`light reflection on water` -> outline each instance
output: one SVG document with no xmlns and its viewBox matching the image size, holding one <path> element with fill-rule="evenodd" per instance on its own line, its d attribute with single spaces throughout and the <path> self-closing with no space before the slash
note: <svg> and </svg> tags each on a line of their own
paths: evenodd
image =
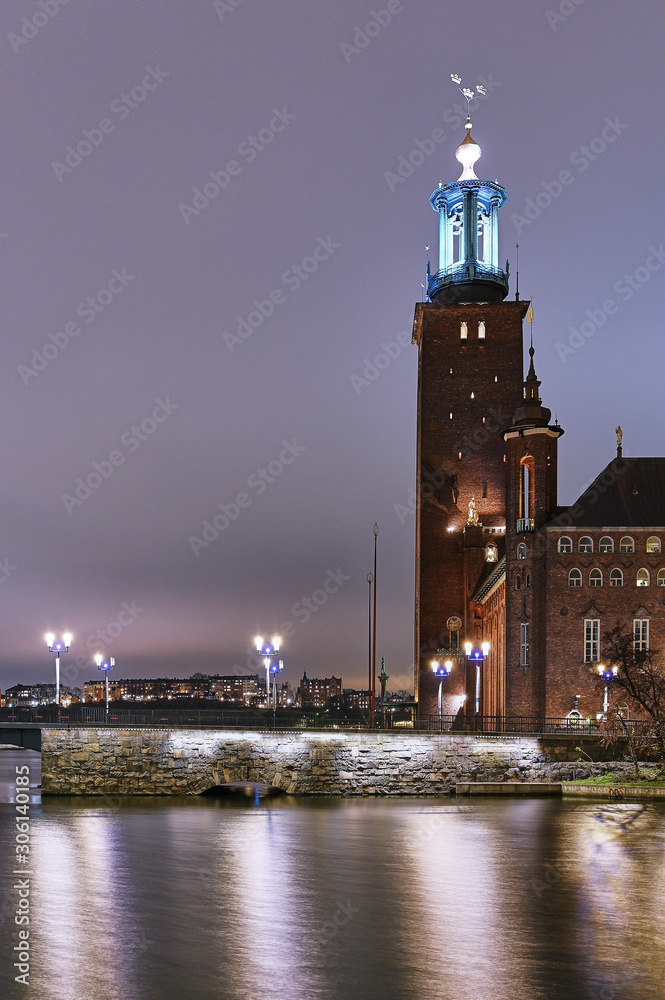
<svg viewBox="0 0 665 1000">
<path fill-rule="evenodd" d="M 12 983 L 10 954 L 16 931 L 3 909 L 0 996 L 58 1000 L 406 1000 L 661 1000 L 664 996 L 665 807 L 659 804 L 574 802 L 553 800 L 357 799 L 67 799 L 53 798 L 32 805 L 33 959 L 30 990 Z M 12 899 L 13 809 L 0 806 L 0 884 L 3 900 Z M 37 755 L 5 750 L 0 753 L 0 796 L 8 803 L 15 762 L 38 761 Z"/>
</svg>

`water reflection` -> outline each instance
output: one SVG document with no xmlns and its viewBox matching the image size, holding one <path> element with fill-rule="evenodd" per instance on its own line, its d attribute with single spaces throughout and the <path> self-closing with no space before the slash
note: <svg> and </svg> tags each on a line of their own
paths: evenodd
<svg viewBox="0 0 665 1000">
<path fill-rule="evenodd" d="M 659 805 L 572 803 L 549 800 L 380 800 L 252 799 L 49 799 L 33 807 L 34 957 L 31 995 L 39 1000 L 213 1000 L 530 1000 L 663 1000 L 665 807 Z M 13 927 L 2 942 L 3 997 L 19 996 L 8 976 Z M 2 858 L 8 858 L 13 831 L 12 807 L 0 807 Z M 3 893 L 11 893 L 11 873 L 6 864 L 0 874 Z M 0 753 L 0 769 L 11 762 Z"/>
</svg>

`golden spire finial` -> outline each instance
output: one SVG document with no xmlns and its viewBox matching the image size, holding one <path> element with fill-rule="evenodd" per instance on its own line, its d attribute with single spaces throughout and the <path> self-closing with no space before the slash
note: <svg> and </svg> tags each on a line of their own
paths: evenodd
<svg viewBox="0 0 665 1000">
<path fill-rule="evenodd" d="M 623 433 L 620 425 L 616 427 L 617 443 L 617 447 L 621 447 L 622 443 Z"/>
</svg>

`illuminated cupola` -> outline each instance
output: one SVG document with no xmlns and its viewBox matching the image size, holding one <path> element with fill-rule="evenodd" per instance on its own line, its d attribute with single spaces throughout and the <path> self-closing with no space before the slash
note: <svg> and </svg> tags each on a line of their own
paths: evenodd
<svg viewBox="0 0 665 1000">
<path fill-rule="evenodd" d="M 458 180 L 438 187 L 429 198 L 432 208 L 439 213 L 439 270 L 434 274 L 428 274 L 427 293 L 430 300 L 444 304 L 449 302 L 468 301 L 496 302 L 504 299 L 508 291 L 508 262 L 504 273 L 498 265 L 498 210 L 506 199 L 506 192 L 497 182 L 478 180 L 474 167 L 481 154 L 481 148 L 471 135 L 472 123 L 467 112 L 466 137 L 457 148 L 455 155 L 462 167 L 462 172 Z M 473 91 L 459 86 L 460 78 L 453 74 L 452 78 L 466 99 L 468 112 L 469 101 L 475 96 Z M 486 90 L 478 85 L 477 90 L 483 96 Z"/>
</svg>

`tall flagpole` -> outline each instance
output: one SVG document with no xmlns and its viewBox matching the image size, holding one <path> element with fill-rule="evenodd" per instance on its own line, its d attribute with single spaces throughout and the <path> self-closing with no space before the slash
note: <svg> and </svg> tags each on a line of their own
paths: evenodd
<svg viewBox="0 0 665 1000">
<path fill-rule="evenodd" d="M 377 580 L 377 539 L 379 531 L 378 525 L 376 522 L 373 527 L 374 539 L 374 571 L 373 576 L 374 580 L 373 605 L 373 631 L 372 650 L 371 689 L 370 702 L 371 706 L 370 715 L 370 725 L 373 730 L 375 727 L 375 701 L 376 679 L 376 602 Z"/>
</svg>

